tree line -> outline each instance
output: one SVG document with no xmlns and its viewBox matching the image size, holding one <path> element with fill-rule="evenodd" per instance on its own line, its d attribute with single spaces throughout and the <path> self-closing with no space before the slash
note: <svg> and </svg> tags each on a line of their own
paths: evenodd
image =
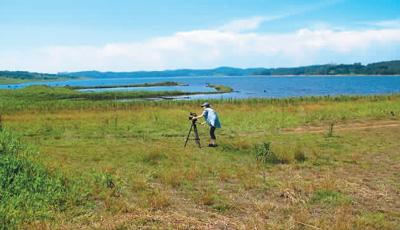
<svg viewBox="0 0 400 230">
<path fill-rule="evenodd" d="M 19 79 L 46 80 L 50 80 L 64 78 L 118 78 L 141 77 L 158 77 L 195 76 L 235 76 L 258 75 L 400 75 L 400 60 L 396 61 L 392 61 L 375 63 L 364 65 L 360 63 L 348 64 L 332 64 L 318 65 L 284 68 L 249 68 L 245 69 L 229 67 L 221 67 L 213 69 L 205 69 L 201 70 L 189 69 L 167 70 L 161 71 L 146 71 L 124 72 L 105 72 L 93 71 L 71 72 L 66 72 L 55 74 L 29 72 L 25 71 L 0 71 L 0 77 L 14 78 Z"/>
</svg>

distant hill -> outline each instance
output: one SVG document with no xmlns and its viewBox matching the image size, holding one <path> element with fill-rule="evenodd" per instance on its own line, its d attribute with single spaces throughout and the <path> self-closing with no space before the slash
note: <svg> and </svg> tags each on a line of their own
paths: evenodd
<svg viewBox="0 0 400 230">
<path fill-rule="evenodd" d="M 249 68 L 245 69 L 229 67 L 221 67 L 213 69 L 206 69 L 202 70 L 188 69 L 158 71 L 146 71 L 124 72 L 109 72 L 89 71 L 66 73 L 61 73 L 61 74 L 75 77 L 98 78 L 119 78 L 142 77 L 160 77 L 195 76 L 233 76 L 256 75 L 400 75 L 400 60 L 398 61 L 392 61 L 375 63 L 366 65 L 362 65 L 361 63 L 349 64 L 337 64 L 317 65 L 300 67 L 286 68 Z"/>
<path fill-rule="evenodd" d="M 67 72 L 55 74 L 39 73 L 20 71 L 0 71 L 0 78 L 28 80 L 51 80 L 77 78 L 120 78 L 143 77 L 166 77 L 189 76 L 235 76 L 258 75 L 400 75 L 400 60 L 395 61 L 391 61 L 375 63 L 364 65 L 360 63 L 348 64 L 336 64 L 316 65 L 299 67 L 285 68 L 249 68 L 245 69 L 229 67 L 221 67 L 213 69 L 196 70 L 194 69 L 185 69 L 158 71 L 146 71 L 124 72 L 105 72 L 93 71 L 71 72 Z"/>
<path fill-rule="evenodd" d="M 261 68 L 253 69 L 244 69 L 228 67 L 218 67 L 220 68 L 200 70 L 190 69 L 167 70 L 161 71 L 146 71 L 124 72 L 109 72 L 89 71 L 66 73 L 60 73 L 65 75 L 77 77 L 100 78 L 118 78 L 141 77 L 158 77 L 163 76 L 167 77 L 184 76 L 226 76 L 249 75 L 253 75 L 257 70 L 261 71 L 265 69 Z"/>
<path fill-rule="evenodd" d="M 287 68 L 267 69 L 260 74 L 262 75 L 400 75 L 400 61 L 390 61 L 388 62 L 382 62 L 365 65 L 360 64 L 362 63 L 333 65 L 333 64 L 325 65 L 305 66 L 306 67 Z"/>
<path fill-rule="evenodd" d="M 77 78 L 71 75 L 55 74 L 40 73 L 23 71 L 0 71 L 0 78 L 18 79 L 21 80 L 54 80 L 62 78 L 69 78 L 67 79 L 73 78 Z"/>
</svg>

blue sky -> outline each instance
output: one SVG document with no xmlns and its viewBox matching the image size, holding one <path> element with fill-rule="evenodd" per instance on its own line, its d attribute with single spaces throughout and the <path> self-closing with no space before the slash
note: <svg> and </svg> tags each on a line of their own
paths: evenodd
<svg viewBox="0 0 400 230">
<path fill-rule="evenodd" d="M 220 66 L 254 67 L 258 66 L 271 67 L 332 63 L 370 62 L 387 60 L 400 59 L 400 0 L 394 0 L 296 0 L 150 0 L 144 1 L 112 0 L 34 0 L 0 0 L 0 69 L 52 72 L 86 70 L 119 71 L 173 69 L 178 68 L 208 68 Z"/>
</svg>

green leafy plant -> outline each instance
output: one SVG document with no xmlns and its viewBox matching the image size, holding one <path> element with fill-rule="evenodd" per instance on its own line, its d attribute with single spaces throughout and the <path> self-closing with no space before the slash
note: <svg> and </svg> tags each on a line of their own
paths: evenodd
<svg viewBox="0 0 400 230">
<path fill-rule="evenodd" d="M 73 192 L 74 188 L 63 176 L 56 172 L 50 172 L 42 165 L 32 160 L 32 153 L 7 131 L 4 130 L 0 132 L 0 225 L 0 229 L 7 229 L 15 227 L 22 223 L 26 223 L 48 219 L 54 217 L 55 211 L 61 212 L 66 210 L 69 204 L 76 203 L 79 199 L 79 192 Z"/>
<path fill-rule="evenodd" d="M 283 159 L 277 155 L 278 154 L 271 150 L 271 143 L 269 142 L 258 145 L 256 145 L 255 148 L 255 152 L 257 161 L 269 164 L 280 164 L 289 163 L 285 160 L 287 159 Z"/>
</svg>

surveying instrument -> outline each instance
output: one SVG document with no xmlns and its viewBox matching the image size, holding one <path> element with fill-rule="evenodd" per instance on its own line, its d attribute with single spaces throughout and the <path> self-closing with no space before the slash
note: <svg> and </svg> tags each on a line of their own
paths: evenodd
<svg viewBox="0 0 400 230">
<path fill-rule="evenodd" d="M 194 139 L 198 147 L 201 148 L 200 140 L 197 128 L 197 124 L 196 123 L 198 119 L 197 118 L 197 114 L 191 112 L 189 116 L 189 120 L 191 121 L 191 126 L 189 130 L 189 132 L 186 139 L 184 147 L 186 147 L 187 144 L 190 138 L 190 135 L 193 129 L 194 135 Z"/>
</svg>

